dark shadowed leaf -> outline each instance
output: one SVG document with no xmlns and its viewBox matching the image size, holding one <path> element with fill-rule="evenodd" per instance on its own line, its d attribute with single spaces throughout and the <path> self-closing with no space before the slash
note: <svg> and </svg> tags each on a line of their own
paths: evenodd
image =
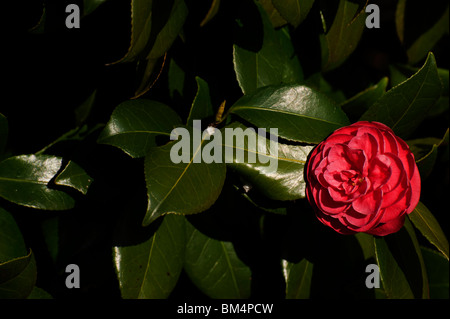
<svg viewBox="0 0 450 319">
<path fill-rule="evenodd" d="M 190 112 L 187 121 L 187 125 L 192 125 L 192 120 L 200 120 L 208 117 L 212 117 L 214 114 L 214 110 L 211 101 L 208 83 L 199 77 L 196 77 L 197 87 L 197 93 L 192 104 Z"/>
<path fill-rule="evenodd" d="M 27 250 L 25 244 L 22 234 L 15 220 L 11 214 L 7 211 L 0 207 L 0 263 L 23 256 L 27 254 Z"/>
<path fill-rule="evenodd" d="M 35 259 L 31 249 L 28 255 L 10 260 L 2 263 L 0 263 L 0 299 L 22 299 L 27 297 L 32 291 L 36 281 L 37 272 Z"/>
<path fill-rule="evenodd" d="M 270 128 L 278 128 L 278 136 L 288 140 L 309 143 L 319 143 L 332 132 L 338 128 L 349 124 L 349 121 L 344 112 L 333 103 L 327 96 L 313 88 L 302 85 L 283 85 L 261 88 L 252 94 L 244 96 L 235 103 L 230 110 L 231 114 L 235 114 L 254 125 L 267 130 Z"/>
<path fill-rule="evenodd" d="M 430 292 L 430 299 L 449 299 L 449 262 L 439 253 L 433 250 L 422 247 L 422 254 L 426 265 L 429 282 Z"/>
<path fill-rule="evenodd" d="M 231 242 L 221 241 L 214 239 L 203 234 L 188 222 L 186 224 L 186 248 L 184 269 L 194 284 L 204 293 L 211 298 L 228 299 L 250 298 L 251 276 L 250 268 L 241 261 L 238 257 Z"/>
<path fill-rule="evenodd" d="M 353 1 L 345 0 L 340 0 L 338 9 L 336 15 L 330 28 L 326 34 L 320 36 L 321 49 L 322 53 L 322 70 L 326 72 L 339 67 L 349 56 L 356 48 L 362 35 L 365 25 L 366 14 L 365 13 L 365 6 L 360 8 L 359 4 Z"/>
<path fill-rule="evenodd" d="M 123 102 L 114 110 L 109 121 L 99 137 L 98 142 L 104 144 L 108 144 L 119 148 L 129 155 L 136 158 L 145 156 L 148 150 L 157 145 L 155 139 L 159 135 L 169 137 L 171 132 L 177 125 L 181 124 L 181 120 L 175 111 L 174 111 L 166 105 L 159 102 L 143 99 L 136 99 Z"/>
<path fill-rule="evenodd" d="M 423 203 L 419 202 L 419 203 L 411 214 L 409 214 L 409 218 L 417 229 L 444 255 L 447 260 L 449 259 L 449 244 L 447 239 L 441 227 L 438 222 L 432 214 Z"/>
</svg>

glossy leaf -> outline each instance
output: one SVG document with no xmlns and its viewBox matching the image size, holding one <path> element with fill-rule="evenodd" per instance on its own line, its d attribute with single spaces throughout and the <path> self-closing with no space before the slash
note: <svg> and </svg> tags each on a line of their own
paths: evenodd
<svg viewBox="0 0 450 319">
<path fill-rule="evenodd" d="M 437 70 L 434 55 L 430 53 L 423 67 L 415 74 L 406 81 L 391 89 L 385 94 L 361 116 L 361 120 L 377 121 L 385 124 L 393 129 L 395 133 L 401 137 L 407 137 L 419 126 L 428 110 L 434 105 L 439 98 L 442 90 L 441 83 Z"/>
<path fill-rule="evenodd" d="M 313 88 L 302 85 L 283 85 L 281 86 L 273 86 L 262 88 L 250 95 L 246 95 L 237 101 L 230 110 L 230 113 L 235 114 L 254 125 L 267 130 L 270 128 L 278 128 L 278 136 L 288 140 L 309 143 L 319 143 L 337 128 L 350 124 L 344 112 L 333 103 L 327 96 Z"/>
<path fill-rule="evenodd" d="M 410 219 L 414 225 L 428 240 L 432 244 L 444 255 L 447 260 L 449 259 L 449 244 L 447 239 L 441 227 L 436 219 L 423 203 L 419 202 L 413 212 L 408 215 Z"/>
<path fill-rule="evenodd" d="M 326 34 L 320 36 L 321 49 L 322 53 L 322 70 L 326 72 L 339 67 L 349 56 L 355 50 L 364 30 L 366 17 L 365 12 L 365 6 L 360 10 L 358 3 L 347 0 L 340 0 L 338 10 L 331 26 Z"/>
<path fill-rule="evenodd" d="M 388 83 L 388 78 L 384 77 L 376 84 L 371 86 L 365 90 L 359 93 L 342 103 L 340 105 L 342 109 L 347 115 L 352 122 L 356 122 L 362 115 L 366 111 L 386 92 L 386 88 Z"/>
<path fill-rule="evenodd" d="M 268 132 L 264 135 L 258 135 L 256 131 L 237 122 L 234 122 L 223 129 L 224 135 L 226 131 L 239 129 L 246 134 L 247 138 L 240 140 L 236 139 L 233 144 L 228 144 L 225 139 L 224 146 L 225 161 L 227 165 L 236 171 L 248 182 L 265 196 L 271 199 L 280 200 L 292 200 L 305 197 L 305 193 L 306 185 L 304 179 L 304 167 L 309 153 L 313 148 L 313 146 L 305 146 L 291 145 L 279 143 L 269 136 Z"/>
<path fill-rule="evenodd" d="M 295 27 L 297 27 L 301 24 L 308 14 L 315 0 L 271 0 L 274 6 L 285 20 Z"/>
<path fill-rule="evenodd" d="M 80 166 L 72 161 L 69 161 L 64 169 L 55 179 L 55 185 L 62 185 L 74 188 L 80 192 L 85 195 L 87 192 L 89 187 L 93 180 Z"/>
<path fill-rule="evenodd" d="M 144 242 L 135 245 L 123 246 L 115 246 L 113 249 L 113 257 L 122 297 L 126 299 L 152 299 L 167 298 L 170 294 L 175 286 L 182 269 L 184 257 L 185 241 L 185 221 L 183 216 L 172 215 L 164 216 L 164 220 L 154 234 Z"/>
<path fill-rule="evenodd" d="M 233 60 L 236 76 L 243 93 L 248 94 L 252 93 L 258 88 L 270 85 L 285 83 L 293 83 L 300 82 L 303 78 L 303 72 L 299 62 L 294 53 L 293 47 L 287 29 L 275 30 L 272 25 L 266 13 L 259 4 L 257 5 L 262 21 L 262 31 L 263 36 L 261 48 L 253 50 L 241 47 L 237 43 L 233 48 Z"/>
<path fill-rule="evenodd" d="M 307 299 L 310 297 L 310 293 L 313 270 L 313 263 L 312 263 L 306 259 L 302 259 L 300 262 L 296 263 L 289 262 L 285 260 L 282 261 L 282 265 L 283 273 L 286 284 L 286 299 Z"/>
<path fill-rule="evenodd" d="M 196 77 L 197 87 L 197 93 L 192 104 L 190 112 L 187 121 L 187 125 L 193 125 L 192 120 L 199 120 L 214 116 L 214 110 L 211 101 L 208 83 L 199 77 Z"/>
<path fill-rule="evenodd" d="M 151 149 L 145 159 L 145 174 L 148 198 L 148 203 L 147 212 L 143 221 L 144 226 L 148 225 L 160 216 L 170 213 L 174 213 L 186 215 L 202 212 L 211 206 L 219 196 L 225 179 L 226 165 L 222 162 L 217 162 L 207 163 L 202 159 L 205 146 L 212 142 L 216 143 L 215 137 L 207 141 L 207 134 L 202 135 L 199 129 L 194 128 L 189 136 L 189 140 L 185 141 L 183 136 L 179 141 L 169 143 L 163 146 Z M 190 149 L 188 161 L 175 164 L 171 157 L 171 149 L 178 143 L 186 143 Z M 199 145 L 194 145 L 196 139 Z"/>
<path fill-rule="evenodd" d="M 122 103 L 114 110 L 109 121 L 99 137 L 98 142 L 104 144 L 108 144 L 119 148 L 129 155 L 136 158 L 145 156 L 148 150 L 157 145 L 155 139 L 159 136 L 164 136 L 169 137 L 171 132 L 176 126 L 181 124 L 181 120 L 175 111 L 174 111 L 166 105 L 155 101 L 143 99 L 138 99 L 134 100 L 129 100 Z"/>
<path fill-rule="evenodd" d="M 25 256 L 13 259 L 6 262 L 0 263 L 0 299 L 22 299 L 27 297 L 32 291 L 36 281 L 37 272 L 35 259 L 33 254 L 30 249 L 30 253 Z"/>
<path fill-rule="evenodd" d="M 6 117 L 0 113 L 0 156 L 2 155 L 5 149 L 7 143 L 8 135 L 8 122 Z"/>
<path fill-rule="evenodd" d="M 214 239 L 203 234 L 189 223 L 186 223 L 187 228 L 186 233 L 187 238 L 184 269 L 193 283 L 204 293 L 211 298 L 228 299 L 250 298 L 251 276 L 250 268 L 241 261 L 237 255 L 231 242 L 221 241 Z"/>
<path fill-rule="evenodd" d="M 72 208 L 74 205 L 74 200 L 66 193 L 55 189 L 49 188 L 49 183 L 60 170 L 63 160 L 59 157 L 47 155 L 22 155 L 9 158 L 0 163 L 0 196 L 14 203 L 25 206 L 39 209 L 54 210 L 63 210 Z"/>
<path fill-rule="evenodd" d="M 426 265 L 429 282 L 430 292 L 430 299 L 449 299 L 449 262 L 439 253 L 435 251 L 422 247 L 422 254 Z"/>
</svg>

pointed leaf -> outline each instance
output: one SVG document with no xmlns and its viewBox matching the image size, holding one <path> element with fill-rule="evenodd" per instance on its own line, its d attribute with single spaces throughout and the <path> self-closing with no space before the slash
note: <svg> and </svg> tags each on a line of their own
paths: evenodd
<svg viewBox="0 0 450 319">
<path fill-rule="evenodd" d="M 386 88 L 388 83 L 388 78 L 384 77 L 376 84 L 359 93 L 347 100 L 340 104 L 341 108 L 347 115 L 352 122 L 357 121 L 362 115 L 365 112 L 386 92 Z"/>
<path fill-rule="evenodd" d="M 175 126 L 181 124 L 181 120 L 175 112 L 166 105 L 158 102 L 144 99 L 137 99 L 123 102 L 114 110 L 109 121 L 99 137 L 98 142 L 104 144 L 108 144 L 119 148 L 129 155 L 136 158 L 145 156 L 148 150 L 156 145 L 155 138 L 160 135 L 169 137 L 172 130 Z"/>
<path fill-rule="evenodd" d="M 204 119 L 208 117 L 212 117 L 214 114 L 214 110 L 211 101 L 209 87 L 208 83 L 199 77 L 196 77 L 197 87 L 198 85 L 197 93 L 192 104 L 190 112 L 187 121 L 187 125 L 193 125 L 192 120 L 199 120 Z"/>
<path fill-rule="evenodd" d="M 113 249 L 113 257 L 122 297 L 125 299 L 154 299 L 167 298 L 175 286 L 177 282 L 183 266 L 185 241 L 185 222 L 183 216 L 172 215 L 164 216 L 164 220 L 156 231 L 150 238 L 143 242 L 135 245 L 125 246 L 115 246 Z"/>
<path fill-rule="evenodd" d="M 252 93 L 258 88 L 275 84 L 300 82 L 303 78 L 303 72 L 294 51 L 287 29 L 275 30 L 272 25 L 266 13 L 258 3 L 257 5 L 262 21 L 263 35 L 262 46 L 256 52 L 246 48 L 241 47 L 236 44 L 233 48 L 233 59 L 236 76 L 243 93 L 248 94 Z"/>
<path fill-rule="evenodd" d="M 295 27 L 298 27 L 308 14 L 315 0 L 271 0 L 274 6 L 285 20 Z"/>
<path fill-rule="evenodd" d="M 241 261 L 238 257 L 231 242 L 220 241 L 207 236 L 202 233 L 189 223 L 186 223 L 187 227 L 186 236 L 187 236 L 185 260 L 184 268 L 189 277 L 196 286 L 204 293 L 211 298 L 228 299 L 241 299 L 250 297 L 251 277 L 251 273 L 250 268 Z"/>
<path fill-rule="evenodd" d="M 381 122 L 392 128 L 400 137 L 406 137 L 412 133 L 420 124 L 424 118 L 424 116 L 440 97 L 442 89 L 441 82 L 438 74 L 434 55 L 430 53 L 423 67 L 415 74 L 406 81 L 391 89 L 385 94 L 361 116 L 361 120 L 376 121 Z"/>
<path fill-rule="evenodd" d="M 235 103 L 230 110 L 230 113 L 237 115 L 256 126 L 268 130 L 271 128 L 278 128 L 278 136 L 290 140 L 308 143 L 318 143 L 331 133 L 338 128 L 350 124 L 344 112 L 333 103 L 327 96 L 313 88 L 302 85 L 283 85 L 281 86 L 269 86 L 258 90 L 252 94 L 244 96 Z"/>
<path fill-rule="evenodd" d="M 148 197 L 148 205 L 147 212 L 144 218 L 143 225 L 148 225 L 160 216 L 169 213 L 174 213 L 186 215 L 202 212 L 211 206 L 219 196 L 225 179 L 226 166 L 222 161 L 218 162 L 207 163 L 202 159 L 204 147 L 211 143 L 218 143 L 214 138 L 206 141 L 208 134 L 203 134 L 196 128 L 190 131 L 186 130 L 189 135 L 188 141 L 183 136 L 179 141 L 169 143 L 163 146 L 151 149 L 145 159 L 145 173 Z M 187 146 L 190 150 L 188 154 L 188 160 L 174 163 L 171 152 L 172 147 L 176 146 L 177 143 Z M 182 147 L 182 152 L 187 151 Z"/>
<path fill-rule="evenodd" d="M 38 209 L 57 210 L 71 209 L 74 205 L 74 200 L 67 194 L 61 191 L 49 188 L 48 185 L 61 168 L 62 162 L 62 158 L 48 155 L 23 155 L 8 158 L 0 163 L 0 196 L 8 200 L 17 204 Z"/>
<path fill-rule="evenodd" d="M 69 161 L 64 169 L 55 179 L 55 185 L 62 185 L 74 188 L 80 192 L 85 195 L 87 192 L 89 187 L 93 180 L 81 167 L 72 161 Z"/>
<path fill-rule="evenodd" d="M 366 16 L 365 11 L 365 6 L 359 10 L 359 4 L 352 1 L 346 0 L 340 0 L 338 9 L 332 25 L 326 34 L 320 36 L 321 49 L 322 53 L 322 70 L 326 72 L 336 68 L 340 66 L 356 48 L 365 27 L 365 20 Z"/>
<path fill-rule="evenodd" d="M 227 165 L 239 173 L 248 182 L 257 189 L 264 195 L 271 199 L 278 200 L 292 200 L 305 197 L 305 191 L 306 185 L 303 178 L 304 174 L 303 172 L 307 157 L 313 146 L 304 146 L 281 144 L 269 137 L 258 135 L 254 129 L 248 128 L 238 122 L 234 122 L 223 129 L 224 134 L 229 130 L 235 131 L 239 129 L 247 136 L 245 139 L 237 138 L 234 143 L 228 144 L 226 138 L 224 142 L 224 147 L 225 161 Z"/>
<path fill-rule="evenodd" d="M 296 263 L 289 262 L 285 260 L 282 261 L 282 265 L 283 273 L 286 284 L 286 299 L 308 299 L 310 296 L 311 283 L 313 271 L 313 264 L 306 259 L 302 259 L 300 262 Z"/>
<path fill-rule="evenodd" d="M 412 213 L 408 215 L 410 219 L 414 225 L 429 241 L 432 244 L 444 255 L 447 260 L 449 260 L 449 243 L 441 227 L 438 222 L 432 214 L 423 203 L 419 202 L 418 204 Z"/>
</svg>

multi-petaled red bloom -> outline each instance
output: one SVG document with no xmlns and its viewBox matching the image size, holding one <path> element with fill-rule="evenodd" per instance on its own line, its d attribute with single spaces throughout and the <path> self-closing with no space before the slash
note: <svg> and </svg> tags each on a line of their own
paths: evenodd
<svg viewBox="0 0 450 319">
<path fill-rule="evenodd" d="M 411 213 L 419 201 L 421 185 L 419 172 L 412 153 L 406 143 L 394 134 L 390 128 L 381 123 L 361 121 L 337 130 L 321 143 L 312 151 L 307 166 L 307 187 L 306 192 L 308 200 L 315 209 L 318 219 L 324 224 L 343 234 L 350 234 L 361 232 L 382 236 L 396 232 L 403 226 L 405 215 Z"/>
</svg>

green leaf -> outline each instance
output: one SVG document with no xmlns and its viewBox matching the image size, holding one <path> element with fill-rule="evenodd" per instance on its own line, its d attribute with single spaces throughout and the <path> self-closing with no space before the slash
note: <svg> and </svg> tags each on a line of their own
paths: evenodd
<svg viewBox="0 0 450 319">
<path fill-rule="evenodd" d="M 126 299 L 154 299 L 167 298 L 171 293 L 177 282 L 183 266 L 185 243 L 185 221 L 183 216 L 169 215 L 164 217 L 162 223 L 152 236 L 143 242 L 134 245 L 122 246 L 115 246 L 113 249 L 113 257 L 122 297 Z"/>
<path fill-rule="evenodd" d="M 419 71 L 407 80 L 387 92 L 373 105 L 363 114 L 360 120 L 376 121 L 381 122 L 392 128 L 396 134 L 403 138 L 408 136 L 415 131 L 422 121 L 430 108 L 434 105 L 439 98 L 442 90 L 441 81 L 438 75 L 434 54 L 430 53 L 425 63 Z"/>
<path fill-rule="evenodd" d="M 23 155 L 8 158 L 0 163 L 0 196 L 8 200 L 17 204 L 38 209 L 55 210 L 63 210 L 72 208 L 74 205 L 74 201 L 69 195 L 64 192 L 57 190 L 48 187 L 50 182 L 61 168 L 62 162 L 62 158 L 49 155 Z"/>
<path fill-rule="evenodd" d="M 263 36 L 262 45 L 257 51 L 244 48 L 236 44 L 233 48 L 233 60 L 236 76 L 243 93 L 248 94 L 252 93 L 258 88 L 270 85 L 285 83 L 293 83 L 300 82 L 303 78 L 303 72 L 296 56 L 289 36 L 288 29 L 284 28 L 279 30 L 274 29 L 266 13 L 258 3 L 257 5 L 262 21 L 262 31 Z"/>
<path fill-rule="evenodd" d="M 27 250 L 25 244 L 22 234 L 15 220 L 11 214 L 7 211 L 0 207 L 0 263 L 23 256 L 27 254 Z"/>
<path fill-rule="evenodd" d="M 2 155 L 5 150 L 7 144 L 8 132 L 8 122 L 6 117 L 0 113 L 0 155 Z"/>
<path fill-rule="evenodd" d="M 218 13 L 220 5 L 220 0 L 212 0 L 211 6 L 206 15 L 200 24 L 200 27 L 202 27 L 206 25 L 209 21 L 213 19 L 216 14 Z"/>
<path fill-rule="evenodd" d="M 435 251 L 422 247 L 422 254 L 426 265 L 427 273 L 429 281 L 430 293 L 430 299 L 449 299 L 449 262 L 439 253 Z"/>
<path fill-rule="evenodd" d="M 197 93 L 192 104 L 190 112 L 187 121 L 187 125 L 193 125 L 192 122 L 194 120 L 199 120 L 214 116 L 214 110 L 211 101 L 209 88 L 208 83 L 199 77 L 196 77 L 197 87 L 198 85 Z"/>
<path fill-rule="evenodd" d="M 327 96 L 313 88 L 302 85 L 282 85 L 262 88 L 250 95 L 245 95 L 234 104 L 230 109 L 230 113 L 235 114 L 254 125 L 267 130 L 270 128 L 278 128 L 278 136 L 288 140 L 309 143 L 319 143 L 337 128 L 350 124 L 344 112 L 333 103 Z"/>
<path fill-rule="evenodd" d="M 313 271 L 313 264 L 306 259 L 302 259 L 300 262 L 296 263 L 289 262 L 285 260 L 282 260 L 282 265 L 283 273 L 286 284 L 286 299 L 308 299 L 310 296 L 311 283 Z"/>
<path fill-rule="evenodd" d="M 422 180 L 429 176 L 432 171 L 438 155 L 438 148 L 443 144 L 448 144 L 449 130 L 448 128 L 446 132 L 442 139 L 434 138 L 425 138 L 410 140 L 407 141 L 411 151 L 413 152 Z"/>
<path fill-rule="evenodd" d="M 37 272 L 35 259 L 31 249 L 29 254 L 25 256 L 13 259 L 3 263 L 0 263 L 0 299 L 22 299 L 27 297 L 32 291 L 36 281 Z"/>
<path fill-rule="evenodd" d="M 287 21 L 296 28 L 301 24 L 308 14 L 315 0 L 271 0 L 274 6 L 285 20 Z"/>
<path fill-rule="evenodd" d="M 41 288 L 34 286 L 32 291 L 31 291 L 30 295 L 28 295 L 27 299 L 53 299 L 53 298 L 48 292 Z"/>
<path fill-rule="evenodd" d="M 400 40 L 406 47 L 409 64 L 415 64 L 427 56 L 428 52 L 432 50 L 438 41 L 446 34 L 448 34 L 449 26 L 449 8 L 448 4 L 445 8 L 441 5 L 431 10 L 431 14 L 424 15 L 416 8 L 408 10 L 409 6 L 413 7 L 414 3 L 410 1 L 400 0 L 398 3 L 395 15 L 396 29 Z M 407 15 L 416 13 L 417 14 L 414 16 Z M 432 22 L 432 24 L 428 26 L 428 22 Z M 439 17 L 435 15 L 439 13 Z M 404 23 L 409 21 L 411 23 Z"/>
<path fill-rule="evenodd" d="M 356 122 L 362 115 L 365 112 L 383 95 L 385 94 L 388 82 L 388 78 L 384 76 L 377 84 L 373 85 L 340 104 L 340 106 L 347 115 L 352 122 Z"/>
<path fill-rule="evenodd" d="M 143 157 L 149 149 L 157 145 L 155 140 L 158 135 L 169 137 L 171 132 L 176 126 L 181 124 L 181 120 L 175 111 L 174 111 L 166 105 L 155 101 L 143 99 L 137 99 L 135 100 L 129 100 L 122 103 L 114 110 L 109 121 L 99 137 L 98 142 L 104 144 L 108 144 L 117 147 L 134 158 Z"/>
<path fill-rule="evenodd" d="M 202 212 L 211 206 L 219 196 L 225 179 L 226 167 L 223 161 L 207 163 L 203 160 L 205 147 L 212 143 L 217 144 L 216 137 L 206 141 L 208 134 L 203 134 L 195 128 L 190 131 L 186 130 L 189 136 L 182 135 L 179 141 L 169 143 L 163 146 L 151 149 L 145 159 L 145 174 L 148 198 L 148 209 L 143 221 L 144 226 L 148 225 L 160 216 L 170 213 L 174 213 L 186 215 Z M 179 143 L 188 147 L 187 160 L 174 163 L 171 153 L 172 147 Z M 183 146 L 181 152 L 187 152 Z"/>
<path fill-rule="evenodd" d="M 387 298 L 392 299 L 413 299 L 414 297 L 409 284 L 405 276 L 398 263 L 390 251 L 384 237 L 379 238 L 374 238 L 376 257 L 380 272 L 381 279 L 385 292 Z"/>
<path fill-rule="evenodd" d="M 125 56 L 115 63 L 123 63 L 143 59 L 151 60 L 160 57 L 166 52 L 173 42 L 181 29 L 187 15 L 187 7 L 183 0 L 166 1 L 140 0 L 132 0 L 131 5 L 131 19 L 132 27 L 130 45 L 128 51 Z"/>
<path fill-rule="evenodd" d="M 419 244 L 412 225 L 407 218 L 403 228 L 396 233 L 383 237 L 374 237 L 376 258 L 380 271 L 380 275 L 386 297 L 390 299 L 401 299 L 420 298 L 425 299 L 429 298 L 429 291 L 427 275 Z"/>
<path fill-rule="evenodd" d="M 283 144 L 269 139 L 264 136 L 258 135 L 256 131 L 237 122 L 234 122 L 222 130 L 224 137 L 226 131 L 236 132 L 240 129 L 247 136 L 244 140 L 237 138 L 231 143 L 225 139 L 224 146 L 225 161 L 227 165 L 239 173 L 248 182 L 265 196 L 271 199 L 280 200 L 292 200 L 305 197 L 305 193 L 306 185 L 304 179 L 304 167 L 309 153 L 313 148 L 313 146 L 303 146 Z"/>
<path fill-rule="evenodd" d="M 320 35 L 320 39 L 322 56 L 322 71 L 327 72 L 340 66 L 356 48 L 365 27 L 365 20 L 366 16 L 365 11 L 365 6 L 360 10 L 358 3 L 347 0 L 340 0 L 338 9 L 332 25 L 326 34 Z"/>
<path fill-rule="evenodd" d="M 81 167 L 72 161 L 69 161 L 64 169 L 55 179 L 55 185 L 62 185 L 74 188 L 80 192 L 84 195 L 86 195 L 89 187 L 93 180 Z"/>
<path fill-rule="evenodd" d="M 97 9 L 97 7 L 106 2 L 108 0 L 84 0 L 83 3 L 83 15 L 87 15 L 91 13 Z"/>
<path fill-rule="evenodd" d="M 202 233 L 189 223 L 186 223 L 186 234 L 187 238 L 184 268 L 189 277 L 196 286 L 204 293 L 211 298 L 226 299 L 242 299 L 250 297 L 251 279 L 251 273 L 250 268 L 241 261 L 237 255 L 231 242 L 220 241 L 207 236 Z"/>
<path fill-rule="evenodd" d="M 419 202 L 415 209 L 408 215 L 410 219 L 414 225 L 424 236 L 432 244 L 444 255 L 447 260 L 449 260 L 449 243 L 441 227 L 438 222 L 432 214 L 423 203 Z"/>
</svg>

